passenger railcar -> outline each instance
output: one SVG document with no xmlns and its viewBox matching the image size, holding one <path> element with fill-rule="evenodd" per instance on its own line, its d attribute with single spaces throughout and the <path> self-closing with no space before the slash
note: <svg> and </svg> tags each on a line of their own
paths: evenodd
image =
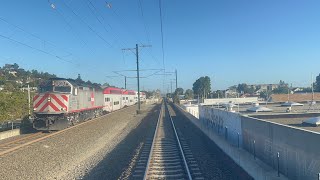
<svg viewBox="0 0 320 180">
<path fill-rule="evenodd" d="M 103 110 L 108 113 L 119 109 L 121 108 L 122 94 L 122 89 L 113 87 L 108 87 L 103 90 L 104 102 L 104 106 Z"/>
<path fill-rule="evenodd" d="M 52 79 L 39 86 L 39 93 L 35 95 L 33 100 L 34 114 L 34 118 L 33 125 L 35 129 L 42 130 L 60 130 L 73 125 L 81 121 L 84 121 L 102 115 L 103 109 L 103 98 L 102 89 L 96 88 L 89 86 L 79 84 L 75 81 L 70 79 L 56 78 Z"/>
<path fill-rule="evenodd" d="M 136 94 L 136 92 L 131 90 L 126 90 L 118 88 L 112 87 L 108 87 L 103 90 L 104 98 L 104 109 L 103 107 L 104 112 L 108 113 L 122 108 L 136 104 L 135 98 Z"/>
<path fill-rule="evenodd" d="M 35 129 L 42 130 L 60 130 L 68 127 L 80 122 L 100 116 L 104 113 L 108 113 L 129 106 L 136 104 L 138 101 L 138 92 L 131 90 L 127 90 L 113 87 L 109 87 L 104 89 L 99 88 L 77 83 L 74 79 L 53 78 L 39 86 L 39 93 L 33 98 L 34 116 L 33 125 Z M 141 102 L 146 101 L 146 94 L 140 91 L 140 98 Z"/>
</svg>

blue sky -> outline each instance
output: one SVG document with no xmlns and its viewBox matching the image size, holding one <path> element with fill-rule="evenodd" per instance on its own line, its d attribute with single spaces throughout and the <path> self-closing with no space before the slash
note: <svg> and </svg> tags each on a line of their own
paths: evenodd
<svg viewBox="0 0 320 180">
<path fill-rule="evenodd" d="M 213 89 L 223 89 L 242 82 L 249 83 L 277 83 L 280 79 L 296 86 L 309 86 L 312 72 L 315 76 L 320 73 L 320 22 L 320 1 L 314 0 L 270 0 L 266 1 L 246 0 L 241 1 L 231 0 L 174 1 L 162 0 L 165 61 L 165 67 L 168 72 L 177 69 L 179 74 L 179 85 L 185 89 L 191 88 L 194 81 L 201 76 L 210 76 L 213 81 Z M 114 0 L 108 1 L 112 8 L 107 8 L 105 0 L 67 0 L 63 1 L 53 0 L 46 1 L 36 0 L 23 1 L 13 0 L 3 0 L 0 9 L 0 64 L 16 62 L 25 69 L 36 69 L 50 72 L 62 77 L 76 77 L 79 72 L 83 79 L 101 83 L 106 82 L 119 86 L 123 86 L 123 78 L 111 78 L 106 76 L 114 76 L 113 71 L 135 69 L 135 58 L 132 52 L 122 52 L 121 48 L 133 48 L 136 43 L 143 44 L 151 44 L 153 48 L 144 48 L 140 50 L 141 64 L 141 69 L 158 69 L 163 67 L 162 59 L 159 8 L 157 0 L 140 0 L 143 11 L 143 17 L 139 4 L 139 0 Z M 170 80 L 175 77 L 169 76 L 164 81 L 162 76 L 153 76 L 141 80 L 143 89 L 149 90 L 159 88 L 166 90 L 170 87 Z M 128 79 L 128 88 L 136 89 L 135 79 Z M 155 71 L 143 71 L 141 76 L 148 76 Z M 128 76 L 135 76 L 134 72 L 123 72 Z M 18 25 L 23 31 L 11 25 Z M 50 6 L 54 4 L 55 10 Z M 30 33 L 40 38 L 35 38 Z"/>
</svg>

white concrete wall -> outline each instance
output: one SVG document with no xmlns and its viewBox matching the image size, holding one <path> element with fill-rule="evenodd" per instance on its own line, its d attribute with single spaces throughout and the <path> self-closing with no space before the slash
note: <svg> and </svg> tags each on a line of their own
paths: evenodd
<svg viewBox="0 0 320 180">
<path fill-rule="evenodd" d="M 225 136 L 228 141 L 232 144 L 236 146 L 238 146 L 238 142 L 240 147 L 242 143 L 242 136 L 241 119 L 240 114 L 226 111 L 209 107 L 203 106 L 199 106 L 200 112 L 199 111 L 200 116 L 199 119 L 205 124 L 213 131 L 221 135 Z"/>
<path fill-rule="evenodd" d="M 258 102 L 258 97 L 250 97 L 248 98 L 230 98 L 214 99 L 204 99 L 204 103 L 200 104 L 203 105 L 215 105 L 223 103 L 229 103 L 231 101 L 233 103 L 241 103 L 239 104 L 249 103 Z"/>
<path fill-rule="evenodd" d="M 252 155 L 247 151 L 243 149 L 233 145 L 228 142 L 225 137 L 224 137 L 212 130 L 212 125 L 208 124 L 206 120 L 202 119 L 197 119 L 190 114 L 184 111 L 180 106 L 176 106 L 187 118 L 189 120 L 193 123 L 213 141 L 220 148 L 230 157 L 251 176 L 255 179 L 262 180 L 288 180 L 282 173 L 280 177 L 277 177 L 277 171 L 263 162 L 258 159 L 254 159 Z M 200 110 L 204 111 L 205 109 L 200 107 Z M 232 113 L 230 112 L 226 112 L 222 114 L 228 113 Z"/>
<path fill-rule="evenodd" d="M 183 109 L 188 112 L 192 115 L 198 119 L 199 119 L 199 106 L 197 105 L 182 105 Z"/>
<path fill-rule="evenodd" d="M 20 135 L 20 129 L 13 129 L 15 130 L 10 130 L 2 132 L 0 132 L 0 140 L 16 136 Z"/>
</svg>

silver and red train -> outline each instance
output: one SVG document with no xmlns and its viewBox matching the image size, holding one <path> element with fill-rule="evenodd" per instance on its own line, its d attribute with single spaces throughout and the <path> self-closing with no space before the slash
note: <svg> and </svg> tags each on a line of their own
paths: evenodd
<svg viewBox="0 0 320 180">
<path fill-rule="evenodd" d="M 47 81 L 39 87 L 39 92 L 33 97 L 33 110 L 34 118 L 33 125 L 35 129 L 42 130 L 60 130 L 68 127 L 83 121 L 88 120 L 119 109 L 136 104 L 138 101 L 138 93 L 135 91 L 111 87 L 103 89 L 102 88 L 89 86 L 77 83 L 76 80 L 59 78 L 55 78 Z M 146 94 L 140 91 L 140 98 L 141 102 L 146 101 Z"/>
</svg>

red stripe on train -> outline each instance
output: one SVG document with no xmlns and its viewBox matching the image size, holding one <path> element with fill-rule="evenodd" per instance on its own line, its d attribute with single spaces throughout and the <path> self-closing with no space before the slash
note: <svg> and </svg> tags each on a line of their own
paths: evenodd
<svg viewBox="0 0 320 180">
<path fill-rule="evenodd" d="M 48 101 L 39 111 L 40 112 L 44 111 L 44 109 L 49 105 Z"/>
<path fill-rule="evenodd" d="M 33 101 L 36 101 L 38 99 L 39 95 L 35 95 L 37 96 L 34 96 Z"/>
<path fill-rule="evenodd" d="M 42 104 L 43 101 L 47 98 L 48 98 L 49 94 L 45 94 L 42 98 L 43 99 L 39 99 L 41 100 L 34 106 L 34 108 L 38 108 L 39 105 Z"/>
<path fill-rule="evenodd" d="M 64 100 L 68 102 L 68 97 L 65 95 L 61 95 L 61 96 Z"/>
<path fill-rule="evenodd" d="M 51 102 L 47 102 L 39 111 L 39 112 L 43 112 L 45 109 L 46 108 L 49 106 L 52 108 L 54 109 L 52 110 L 59 111 L 59 109 Z"/>
<path fill-rule="evenodd" d="M 49 102 L 49 105 L 56 111 L 61 111 L 51 102 Z"/>
<path fill-rule="evenodd" d="M 53 94 L 49 95 L 52 97 L 50 98 L 53 98 L 59 105 L 67 110 L 67 106 L 62 102 L 61 102 L 59 98 L 58 98 Z"/>
</svg>

